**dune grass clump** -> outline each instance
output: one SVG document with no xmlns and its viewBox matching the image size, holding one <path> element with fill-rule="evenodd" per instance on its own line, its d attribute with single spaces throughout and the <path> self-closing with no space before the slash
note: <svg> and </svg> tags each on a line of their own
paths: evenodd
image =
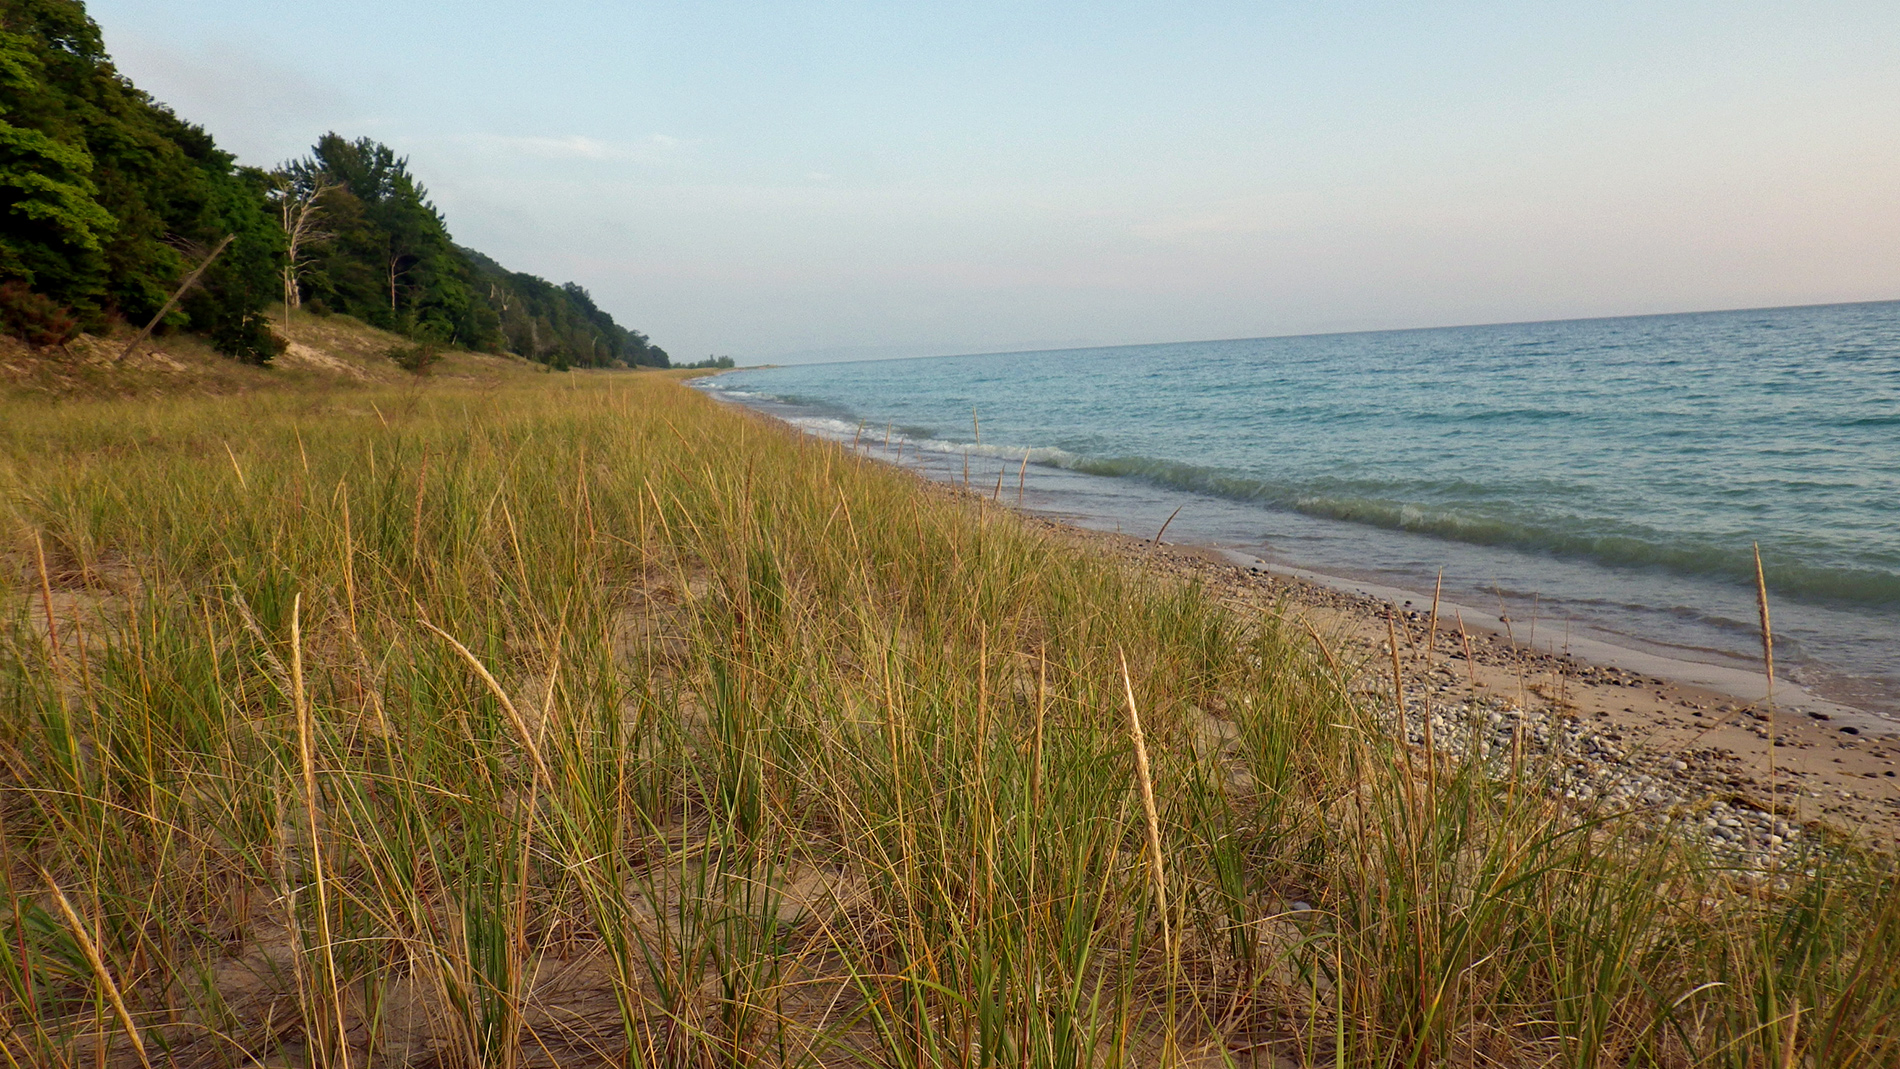
<svg viewBox="0 0 1900 1069">
<path fill-rule="evenodd" d="M 1876 1066 L 1900 1063 L 1900 896 L 1890 858 L 1844 849 L 1813 853 L 1785 872 L 1745 878 L 1684 843 L 1551 799 L 1536 767 L 1439 760 L 1397 744 L 1355 669 L 1273 614 L 1241 613 L 1194 588 L 1093 557 L 996 509 L 712 403 L 658 375 L 5 408 L 0 414 L 0 942 L 0 1048 L 19 1065 L 803 1065 Z"/>
</svg>

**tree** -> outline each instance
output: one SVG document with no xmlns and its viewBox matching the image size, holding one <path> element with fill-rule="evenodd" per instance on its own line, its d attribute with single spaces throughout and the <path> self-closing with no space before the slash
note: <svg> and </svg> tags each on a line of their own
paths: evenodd
<svg viewBox="0 0 1900 1069">
<path fill-rule="evenodd" d="M 279 292 L 278 283 L 285 260 L 285 237 L 277 226 L 267 198 L 271 178 L 259 169 L 246 168 L 237 173 L 238 180 L 220 188 L 221 202 L 215 205 L 216 215 L 236 237 L 232 247 L 207 272 L 205 284 L 184 302 L 192 323 L 205 331 L 216 349 L 244 362 L 265 366 L 285 347 L 272 332 L 267 311 Z"/>
<path fill-rule="evenodd" d="M 95 162 L 83 143 L 56 139 L 38 128 L 16 126 L 5 117 L 25 105 L 29 111 L 45 111 L 47 89 L 41 79 L 43 65 L 26 36 L 0 30 L 0 151 L 0 207 L 4 208 L 6 227 L 0 234 L 0 273 L 71 297 L 103 289 L 103 238 L 116 227 L 116 220 L 98 202 L 98 189 L 91 179 Z"/>
<path fill-rule="evenodd" d="M 298 173 L 282 169 L 273 177 L 271 195 L 278 211 L 279 220 L 285 234 L 285 256 L 283 270 L 283 297 L 285 308 L 285 336 L 291 336 L 291 310 L 301 307 L 301 290 L 298 277 L 302 260 L 310 247 L 329 240 L 332 235 L 317 228 L 323 213 L 325 196 L 338 187 L 325 172 Z"/>
<path fill-rule="evenodd" d="M 285 335 L 306 296 L 422 343 L 519 352 L 554 367 L 668 363 L 665 352 L 613 320 L 581 286 L 508 271 L 485 256 L 453 245 L 446 223 L 403 157 L 377 141 L 326 133 L 305 157 L 268 174 L 238 165 L 208 134 L 133 86 L 112 65 L 98 28 L 78 0 L 0 0 L 0 293 L 0 324 L 19 334 L 54 339 L 123 319 L 158 331 L 194 329 L 234 358 L 263 365 L 281 348 L 265 310 L 283 302 Z"/>
<path fill-rule="evenodd" d="M 495 309 L 504 345 L 530 359 L 556 367 L 582 366 L 605 367 L 624 365 L 667 366 L 667 353 L 652 344 L 644 334 L 621 327 L 608 313 L 598 307 L 587 290 L 574 282 L 558 286 L 531 274 L 512 272 L 477 251 L 460 249 L 475 276 L 487 282 L 488 304 Z"/>
<path fill-rule="evenodd" d="M 26 282 L 39 293 L 74 309 L 87 326 L 95 329 L 117 315 L 142 323 L 164 307 L 193 263 L 194 256 L 231 234 L 235 243 L 162 326 L 201 329 L 232 354 L 255 353 L 255 316 L 268 304 L 282 244 L 265 216 L 254 175 L 242 172 L 202 129 L 184 122 L 121 77 L 105 52 L 98 28 L 77 0 L 9 0 L 0 10 L 0 74 L 5 112 L 0 124 L 0 277 Z"/>
<path fill-rule="evenodd" d="M 479 317 L 471 317 L 468 273 L 440 215 L 401 157 L 388 147 L 367 138 L 350 141 L 333 132 L 320 139 L 309 157 L 283 167 L 293 184 L 309 190 L 321 181 L 335 187 L 324 195 L 332 240 L 312 261 L 310 288 L 324 293 L 330 306 L 389 329 L 443 342 L 479 345 L 487 341 Z"/>
</svg>

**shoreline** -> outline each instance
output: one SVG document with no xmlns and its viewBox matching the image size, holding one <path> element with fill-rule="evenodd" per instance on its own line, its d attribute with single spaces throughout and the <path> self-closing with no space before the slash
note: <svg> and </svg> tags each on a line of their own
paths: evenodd
<svg viewBox="0 0 1900 1069">
<path fill-rule="evenodd" d="M 1533 637 L 1512 641 L 1524 650 L 1546 656 L 1565 657 L 1603 668 L 1616 668 L 1642 677 L 1660 677 L 1670 684 L 1695 689 L 1747 707 L 1767 707 L 1769 696 L 1763 671 L 1654 653 L 1587 635 L 1566 635 L 1560 655 L 1554 643 L 1539 644 Z M 1900 721 L 1824 697 L 1808 686 L 1777 677 L 1772 701 L 1780 715 L 1801 717 L 1855 727 L 1862 737 L 1900 737 Z M 1410 607 L 1416 602 L 1430 603 L 1430 593 L 1270 562 L 1240 551 L 1214 546 L 1200 546 L 1217 553 L 1236 566 L 1298 579 L 1349 594 Z M 1438 613 L 1441 622 L 1462 620 L 1466 626 L 1509 638 L 1514 621 L 1474 606 L 1445 599 L 1440 602 Z"/>
<path fill-rule="evenodd" d="M 1494 617 L 1465 608 L 1462 635 L 1453 605 L 1441 603 L 1437 628 L 1432 627 L 1429 595 L 1421 603 L 1405 591 L 1251 561 L 1220 547 L 1174 544 L 1086 528 L 1059 518 L 1007 506 L 1027 521 L 1095 552 L 1119 557 L 1132 566 L 1202 584 L 1220 601 L 1242 611 L 1271 613 L 1314 630 L 1360 668 L 1356 689 L 1388 704 L 1393 696 L 1387 618 L 1399 636 L 1409 709 L 1431 715 L 1441 732 L 1500 714 L 1550 729 L 1550 741 L 1538 747 L 1563 773 L 1554 787 L 1581 786 L 1571 797 L 1586 804 L 1616 797 L 1598 782 L 1635 784 L 1625 797 L 1679 825 L 1684 810 L 1706 825 L 1732 819 L 1757 827 L 1763 848 L 1772 834 L 1791 845 L 1790 827 L 1850 835 L 1890 848 L 1900 845 L 1900 735 L 1889 720 L 1853 709 L 1845 713 L 1874 720 L 1889 729 L 1879 736 L 1822 708 L 1822 700 L 1807 698 L 1798 714 L 1777 700 L 1774 710 L 1703 682 L 1680 680 L 1582 655 L 1545 652 L 1513 639 Z"/>
<path fill-rule="evenodd" d="M 1564 654 L 1535 647 L 1515 635 L 1511 620 L 1472 606 L 1442 602 L 1436 629 L 1430 621 L 1431 595 L 1277 563 L 1221 545 L 1164 542 L 1084 526 L 1077 517 L 1004 502 L 839 440 L 838 447 L 911 474 L 925 487 L 954 494 L 982 507 L 1001 507 L 1088 550 L 1121 558 L 1126 564 L 1201 583 L 1229 606 L 1250 611 L 1292 611 L 1318 634 L 1336 635 L 1364 670 L 1359 687 L 1392 700 L 1387 634 L 1388 614 L 1402 639 L 1409 709 L 1417 698 L 1443 733 L 1471 730 L 1468 720 L 1526 724 L 1549 739 L 1536 747 L 1564 769 L 1552 785 L 1580 802 L 1646 809 L 1658 825 L 1700 821 L 1713 844 L 1756 854 L 1754 867 L 1763 867 L 1804 835 L 1849 836 L 1892 849 L 1900 846 L 1900 722 L 1821 697 L 1797 684 L 1777 680 L 1772 708 L 1760 673 L 1644 652 L 1591 638 L 1570 638 Z M 749 404 L 725 402 L 802 435 L 825 436 Z M 1463 658 L 1467 639 L 1475 664 Z M 1422 650 L 1436 631 L 1430 655 Z"/>
<path fill-rule="evenodd" d="M 1400 601 L 1430 601 L 1437 573 L 1451 613 L 1461 607 L 1467 620 L 1486 619 L 1549 652 L 1567 648 L 1591 661 L 1660 676 L 1750 702 L 1764 697 L 1753 580 L 1745 591 L 1704 589 L 1679 576 L 1661 576 L 1652 584 L 1640 570 L 1626 573 L 1586 560 L 1546 558 L 1517 546 L 1472 544 L 1247 503 L 1216 493 L 1070 468 L 1028 448 L 1037 470 L 1025 504 L 1019 487 L 1025 447 L 899 436 L 893 447 L 888 428 L 825 413 L 817 403 L 696 382 L 709 395 L 952 486 L 1017 488 L 1016 506 L 1096 530 L 1147 532 L 1165 526 L 1179 541 L 1228 550 L 1238 561 Z M 1875 735 L 1900 734 L 1900 682 L 1887 659 L 1866 660 L 1886 645 L 1861 633 L 1871 619 L 1835 619 L 1832 608 L 1770 594 L 1775 618 L 1775 698 L 1785 710 L 1820 713 Z"/>
</svg>

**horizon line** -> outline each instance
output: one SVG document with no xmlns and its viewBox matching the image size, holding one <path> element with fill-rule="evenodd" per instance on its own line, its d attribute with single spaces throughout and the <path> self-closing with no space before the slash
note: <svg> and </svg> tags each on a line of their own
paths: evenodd
<svg viewBox="0 0 1900 1069">
<path fill-rule="evenodd" d="M 1658 312 L 1445 324 L 1188 339 L 1020 349 L 988 349 L 977 351 L 930 353 L 916 355 L 801 361 L 800 365 L 818 365 L 843 362 L 862 363 L 1000 355 L 1019 355 L 1141 348 L 1162 345 L 1183 345 L 1331 337 L 1513 326 L 1527 326 L 1702 315 L 1712 315 L 1900 303 L 1900 297 L 1878 299 Z M 736 369 L 790 366 L 779 362 L 798 354 L 791 353 L 768 359 L 765 363 L 744 365 Z"/>
</svg>

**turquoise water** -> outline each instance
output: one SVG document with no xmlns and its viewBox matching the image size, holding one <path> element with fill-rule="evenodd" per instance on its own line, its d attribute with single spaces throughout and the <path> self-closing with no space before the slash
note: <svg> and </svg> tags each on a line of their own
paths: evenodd
<svg viewBox="0 0 1900 1069">
<path fill-rule="evenodd" d="M 1289 564 L 1427 590 L 1441 567 L 1448 588 L 1475 603 L 1532 599 L 1553 619 L 1708 659 L 1755 655 L 1754 544 L 1759 542 L 1780 636 L 1778 656 L 1802 681 L 1866 708 L 1900 709 L 1900 302 L 1871 304 L 818 365 L 744 371 L 710 381 L 711 391 L 919 465 L 941 478 L 969 478 L 991 492 L 1000 475 L 1012 500 L 1021 474 L 1026 504 L 1146 535 L 1177 505 L 1184 506 L 1168 537 L 1216 542 Z"/>
</svg>

